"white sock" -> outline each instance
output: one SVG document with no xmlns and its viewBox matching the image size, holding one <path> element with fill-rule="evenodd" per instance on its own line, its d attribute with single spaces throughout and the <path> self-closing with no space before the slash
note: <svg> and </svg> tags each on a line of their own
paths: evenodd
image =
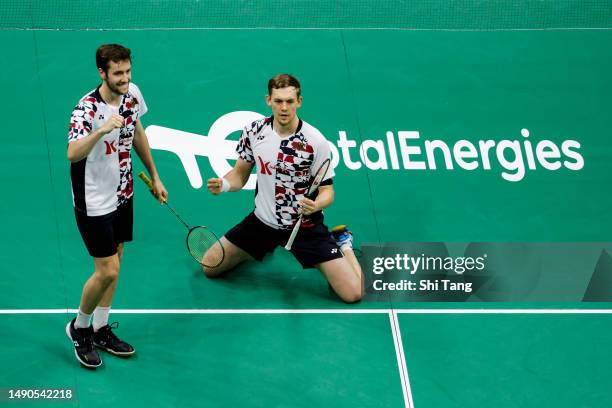
<svg viewBox="0 0 612 408">
<path fill-rule="evenodd" d="M 76 328 L 86 328 L 90 326 L 90 319 L 92 315 L 91 314 L 87 314 L 83 313 L 79 308 L 78 312 L 74 326 Z"/>
<path fill-rule="evenodd" d="M 340 246 L 340 248 L 343 253 L 347 250 L 349 249 L 352 250 L 352 243 L 350 242 L 346 242 Z"/>
<path fill-rule="evenodd" d="M 94 311 L 93 318 L 93 328 L 96 333 L 101 327 L 102 327 L 108 324 L 109 314 L 111 307 L 102 307 L 98 306 Z"/>
</svg>

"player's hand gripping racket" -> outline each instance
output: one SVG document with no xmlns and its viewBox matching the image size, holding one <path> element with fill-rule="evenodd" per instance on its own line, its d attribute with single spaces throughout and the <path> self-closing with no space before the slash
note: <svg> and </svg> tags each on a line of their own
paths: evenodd
<svg viewBox="0 0 612 408">
<path fill-rule="evenodd" d="M 206 267 L 213 268 L 220 265 L 224 258 L 225 254 L 223 246 L 214 233 L 207 226 L 200 226 L 190 227 L 168 203 L 164 201 L 165 205 L 188 230 L 186 241 L 187 248 L 190 254 L 197 262 Z M 204 257 L 208 249 L 218 242 L 221 248 L 220 252 L 215 251 L 205 262 Z M 149 190 L 153 191 L 153 185 L 151 181 L 144 172 L 140 172 L 138 175 L 144 182 L 148 186 Z"/>
<path fill-rule="evenodd" d="M 323 180 L 327 172 L 330 165 L 330 160 L 329 158 L 324 161 L 311 179 L 310 183 L 311 183 L 306 194 L 306 197 L 309 197 L 316 191 Z M 290 250 L 302 223 L 303 214 L 300 214 L 299 218 L 294 226 L 290 236 L 284 249 Z"/>
</svg>

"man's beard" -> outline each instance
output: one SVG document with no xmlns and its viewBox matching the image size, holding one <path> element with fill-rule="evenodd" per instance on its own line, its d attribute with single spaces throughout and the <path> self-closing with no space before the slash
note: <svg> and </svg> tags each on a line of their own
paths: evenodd
<svg viewBox="0 0 612 408">
<path fill-rule="evenodd" d="M 109 89 L 116 94 L 120 95 L 124 95 L 125 93 L 120 90 L 118 86 L 109 82 L 107 82 Z"/>
</svg>

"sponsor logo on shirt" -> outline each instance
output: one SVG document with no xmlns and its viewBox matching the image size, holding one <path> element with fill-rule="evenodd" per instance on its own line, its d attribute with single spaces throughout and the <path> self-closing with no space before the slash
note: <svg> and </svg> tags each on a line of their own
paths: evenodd
<svg viewBox="0 0 612 408">
<path fill-rule="evenodd" d="M 260 169 L 261 169 L 260 173 L 266 175 L 272 175 L 272 173 L 270 167 L 270 162 L 263 161 L 263 159 L 259 156 L 256 157 L 258 158 L 260 165 Z"/>
<path fill-rule="evenodd" d="M 113 153 L 117 152 L 117 141 L 115 140 L 111 141 L 113 142 L 104 141 L 106 148 L 106 155 L 109 155 Z"/>
</svg>

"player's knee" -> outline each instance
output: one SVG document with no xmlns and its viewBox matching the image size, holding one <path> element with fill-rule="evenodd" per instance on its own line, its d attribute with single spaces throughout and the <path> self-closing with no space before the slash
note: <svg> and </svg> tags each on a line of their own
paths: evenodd
<svg viewBox="0 0 612 408">
<path fill-rule="evenodd" d="M 119 268 L 117 267 L 112 267 L 102 271 L 101 276 L 103 281 L 107 284 L 111 284 L 118 280 L 119 274 Z"/>
<path fill-rule="evenodd" d="M 362 293 L 361 289 L 352 289 L 352 290 L 344 292 L 345 293 L 340 294 L 340 298 L 346 303 L 356 303 L 360 301 L 363 297 L 363 293 Z"/>
<path fill-rule="evenodd" d="M 214 278 L 220 275 L 221 271 L 220 268 L 213 268 L 202 265 L 202 269 L 204 273 L 207 278 Z"/>
<path fill-rule="evenodd" d="M 219 263 L 220 257 L 221 259 L 220 249 L 214 246 L 205 253 L 202 262 L 202 269 L 205 274 L 208 278 L 212 278 L 216 277 L 222 273 L 224 268 L 222 266 L 223 262 Z M 206 265 L 216 265 L 211 267 Z"/>
<path fill-rule="evenodd" d="M 114 282 L 118 279 L 119 275 L 119 263 L 116 261 L 108 261 L 110 262 L 105 262 L 101 264 L 97 271 L 99 277 L 103 282 L 103 283 L 108 285 Z"/>
<path fill-rule="evenodd" d="M 348 285 L 344 287 L 342 291 L 338 294 L 342 300 L 346 303 L 355 303 L 360 301 L 363 297 L 363 292 L 361 284 L 359 281 L 355 280 L 356 281 L 351 281 Z"/>
</svg>

